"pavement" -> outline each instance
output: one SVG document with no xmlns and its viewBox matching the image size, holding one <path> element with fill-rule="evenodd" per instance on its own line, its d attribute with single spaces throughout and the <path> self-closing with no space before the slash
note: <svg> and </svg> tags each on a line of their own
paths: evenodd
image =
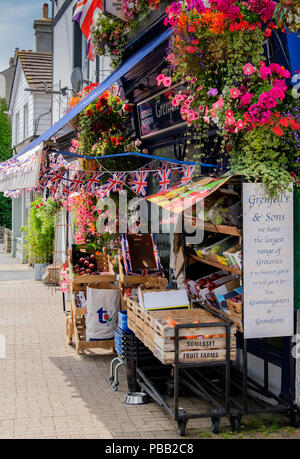
<svg viewBox="0 0 300 459">
<path fill-rule="evenodd" d="M 109 381 L 109 366 L 114 355 L 103 355 L 99 349 L 84 355 L 76 355 L 74 347 L 67 344 L 65 332 L 66 317 L 63 310 L 61 293 L 39 282 L 33 280 L 33 270 L 27 266 L 20 265 L 0 248 L 0 345 L 4 338 L 6 342 L 6 356 L 2 355 L 0 347 L 0 438 L 129 438 L 180 438 L 177 432 L 177 425 L 160 406 L 153 402 L 140 406 L 130 406 L 124 404 L 125 393 L 128 391 L 124 369 L 120 370 L 120 384 L 117 392 L 112 391 Z M 194 437 L 196 431 L 209 428 L 208 420 L 193 421 L 189 423 L 187 431 L 188 437 Z M 194 400 L 188 401 L 193 409 Z"/>
<path fill-rule="evenodd" d="M 76 355 L 74 347 L 67 344 L 65 332 L 66 315 L 63 310 L 61 293 L 53 288 L 33 280 L 33 270 L 28 266 L 20 265 L 0 248 L 0 430 L 0 439 L 42 438 L 65 439 L 75 438 L 134 439 L 180 439 L 175 421 L 159 406 L 153 402 L 139 406 L 132 406 L 124 404 L 125 393 L 128 391 L 124 369 L 120 369 L 120 384 L 117 392 L 113 391 L 108 381 L 110 363 L 114 355 L 108 355 L 96 349 L 83 355 Z M 221 433 L 217 437 L 211 434 L 209 419 L 195 420 L 188 421 L 185 439 L 194 438 L 231 438 L 227 419 L 221 419 Z M 259 425 L 256 420 L 254 432 L 249 423 L 248 434 L 240 434 L 240 438 L 252 438 L 257 435 L 278 438 L 300 438 L 300 431 L 281 430 L 279 434 L 276 422 L 273 419 L 270 429 L 265 429 L 264 424 L 259 434 Z M 180 399 L 180 406 L 192 412 L 209 407 L 195 398 Z"/>
<path fill-rule="evenodd" d="M 19 263 L 3 250 L 3 245 L 0 245 L 0 282 L 7 281 L 33 280 L 34 276 L 33 269 L 27 264 L 23 264 Z"/>
</svg>

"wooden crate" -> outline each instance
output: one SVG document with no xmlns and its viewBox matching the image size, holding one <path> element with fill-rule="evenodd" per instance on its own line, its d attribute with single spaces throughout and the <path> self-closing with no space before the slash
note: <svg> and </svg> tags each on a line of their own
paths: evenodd
<svg viewBox="0 0 300 459">
<path fill-rule="evenodd" d="M 119 252 L 119 272 L 120 288 L 123 288 L 142 285 L 149 283 L 158 282 L 165 288 L 166 288 L 167 284 L 167 280 L 164 276 L 163 274 L 160 276 L 141 276 L 135 275 L 129 276 L 124 274 L 124 271 L 123 266 L 121 261 L 122 257 L 121 252 Z"/>
<path fill-rule="evenodd" d="M 110 274 L 100 275 L 87 275 L 89 274 L 81 275 L 77 275 L 74 273 L 72 259 L 72 251 L 70 248 L 69 253 L 69 279 L 72 284 L 91 284 L 91 283 L 95 284 L 102 283 L 115 282 L 115 278 L 116 278 L 113 266 L 110 257 L 105 251 L 101 254 L 95 254 L 96 259 L 97 263 L 97 269 L 101 272 L 107 272 Z"/>
<path fill-rule="evenodd" d="M 175 360 L 175 328 L 168 325 L 168 321 L 171 320 L 181 324 L 191 324 L 199 320 L 199 327 L 193 328 L 183 328 L 179 330 L 179 362 L 198 362 L 220 360 L 226 359 L 226 328 L 222 325 L 223 321 L 207 311 L 202 309 L 182 310 L 175 309 L 167 310 L 147 311 L 140 307 L 135 299 L 126 297 L 129 327 L 136 335 L 154 354 L 163 364 L 172 364 Z M 236 327 L 232 324 L 230 332 L 230 356 L 231 360 L 235 360 L 236 356 Z M 210 327 L 200 327 L 204 323 L 210 323 L 215 325 Z"/>
<path fill-rule="evenodd" d="M 71 316 L 67 317 L 66 328 L 66 334 L 69 345 L 74 341 L 76 349 L 76 353 L 79 354 L 83 351 L 89 349 L 95 349 L 95 348 L 112 351 L 114 350 L 114 339 L 110 340 L 96 341 L 86 341 L 86 330 L 85 317 L 87 310 L 86 308 L 77 307 L 75 300 L 75 293 L 76 293 L 82 290 L 86 294 L 86 287 L 89 286 L 93 287 L 93 284 L 85 284 L 84 283 L 82 287 L 80 283 L 71 284 Z M 95 283 L 94 287 L 95 286 L 106 289 L 112 288 L 113 284 L 105 283 L 100 285 Z"/>
</svg>

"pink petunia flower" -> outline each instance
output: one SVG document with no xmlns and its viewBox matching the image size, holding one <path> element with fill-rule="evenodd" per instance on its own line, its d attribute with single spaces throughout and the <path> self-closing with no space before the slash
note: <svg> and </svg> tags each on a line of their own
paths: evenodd
<svg viewBox="0 0 300 459">
<path fill-rule="evenodd" d="M 236 124 L 236 125 L 239 130 L 244 128 L 245 127 L 245 123 L 240 119 L 239 119 Z"/>
<path fill-rule="evenodd" d="M 164 86 L 167 87 L 171 86 L 172 82 L 171 78 L 169 77 L 165 77 L 163 83 Z"/>
<path fill-rule="evenodd" d="M 239 89 L 235 87 L 233 88 L 231 88 L 230 91 L 230 96 L 234 99 L 238 98 L 240 95 L 241 94 Z"/>
<path fill-rule="evenodd" d="M 243 70 L 245 75 L 250 75 L 256 72 L 257 71 L 256 67 L 255 67 L 250 63 L 248 63 L 243 66 Z"/>
<path fill-rule="evenodd" d="M 156 78 L 157 82 L 157 86 L 158 85 L 162 84 L 165 79 L 165 75 L 163 74 L 158 75 Z"/>
</svg>

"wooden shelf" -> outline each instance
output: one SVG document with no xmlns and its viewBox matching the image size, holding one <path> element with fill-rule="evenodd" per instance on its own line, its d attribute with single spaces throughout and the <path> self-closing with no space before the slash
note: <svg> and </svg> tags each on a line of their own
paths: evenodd
<svg viewBox="0 0 300 459">
<path fill-rule="evenodd" d="M 213 262 L 197 256 L 198 255 L 189 254 L 189 256 L 195 260 L 215 267 L 219 269 L 223 269 L 224 270 L 241 276 L 242 274 L 241 270 L 233 268 L 230 267 L 219 263 Z"/>
<path fill-rule="evenodd" d="M 225 234 L 241 237 L 242 235 L 242 230 L 238 228 L 233 226 L 223 225 L 218 225 L 211 223 L 206 222 L 204 223 L 204 227 L 201 225 L 195 225 L 195 218 L 185 217 L 184 216 L 184 221 L 191 225 L 193 227 L 194 227 L 198 229 L 204 229 L 204 231 L 206 231 Z"/>
</svg>

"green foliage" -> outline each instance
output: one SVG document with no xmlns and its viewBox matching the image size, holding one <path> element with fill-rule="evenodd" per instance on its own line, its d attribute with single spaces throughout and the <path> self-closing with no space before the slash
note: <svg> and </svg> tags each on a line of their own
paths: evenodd
<svg viewBox="0 0 300 459">
<path fill-rule="evenodd" d="M 7 108 L 6 103 L 4 99 L 0 99 L 0 163 L 8 159 L 12 156 L 11 143 L 11 124 L 8 117 L 7 112 L 6 114 Z M 3 193 L 0 193 L 0 226 L 4 226 L 8 228 L 11 228 L 12 215 L 11 200 L 12 199 L 4 197 Z"/>
<path fill-rule="evenodd" d="M 33 202 L 32 202 L 28 218 L 27 225 L 20 229 L 25 232 L 26 243 L 25 247 L 28 253 L 29 261 L 35 263 L 51 263 L 53 254 L 55 230 L 55 217 L 59 209 L 59 204 L 55 202 L 51 197 L 44 203 L 41 198 L 39 198 Z"/>
</svg>

